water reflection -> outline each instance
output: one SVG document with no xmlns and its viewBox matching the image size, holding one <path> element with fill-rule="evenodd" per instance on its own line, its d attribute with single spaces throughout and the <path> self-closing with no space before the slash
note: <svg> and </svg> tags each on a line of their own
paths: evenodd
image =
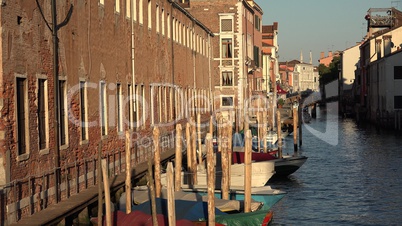
<svg viewBox="0 0 402 226">
<path fill-rule="evenodd" d="M 397 136 L 392 132 L 378 132 L 370 126 L 357 126 L 351 119 L 342 119 L 323 111 L 317 111 L 317 119 L 312 119 L 310 124 L 303 125 L 303 145 L 299 150 L 309 158 L 303 166 L 287 180 L 276 181 L 271 183 L 272 187 L 284 190 L 288 192 L 287 196 L 274 206 L 274 218 L 273 225 L 397 225 L 402 223 L 402 197 L 400 193 L 402 186 L 402 136 Z M 293 137 L 288 137 L 285 141 L 285 152 L 293 153 Z M 328 136 L 338 140 L 328 142 Z M 337 131 L 333 131 L 333 124 L 337 124 Z M 316 136 L 324 133 L 328 135 L 324 136 Z M 327 125 L 332 123 L 332 127 Z"/>
</svg>

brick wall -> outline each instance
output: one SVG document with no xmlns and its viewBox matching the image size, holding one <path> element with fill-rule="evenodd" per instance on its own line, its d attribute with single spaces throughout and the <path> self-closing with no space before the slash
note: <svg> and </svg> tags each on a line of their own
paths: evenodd
<svg viewBox="0 0 402 226">
<path fill-rule="evenodd" d="M 26 180 L 18 185 L 16 198 L 11 192 L 7 204 L 13 203 L 30 195 L 37 185 L 43 184 L 43 175 L 54 172 L 56 153 L 54 134 L 54 123 L 53 50 L 52 34 L 46 25 L 35 2 L 8 1 L 6 5 L 1 7 L 2 46 L 0 88 L 0 98 L 4 104 L 1 110 L 0 129 L 5 135 L 1 138 L 0 158 L 4 159 L 1 167 L 11 178 L 0 180 L 8 182 Z M 121 9 L 119 14 L 114 9 L 115 0 L 105 0 L 105 4 L 101 5 L 95 0 L 74 0 L 70 1 L 57 1 L 58 24 L 65 19 L 71 3 L 74 7 L 72 15 L 68 23 L 59 29 L 59 69 L 60 79 L 66 79 L 67 93 L 70 98 L 67 105 L 71 118 L 80 119 L 80 106 L 79 93 L 76 88 L 81 80 L 94 85 L 87 88 L 88 121 L 98 123 L 88 129 L 88 141 L 81 142 L 81 127 L 68 120 L 68 144 L 60 149 L 60 167 L 66 174 L 63 180 L 75 175 L 74 169 L 65 169 L 76 164 L 83 164 L 83 159 L 96 156 L 98 144 L 102 141 L 102 149 L 105 156 L 108 151 L 121 149 L 124 145 L 124 133 L 117 133 L 116 120 L 110 113 L 116 109 L 115 100 L 116 91 L 115 84 L 120 82 L 124 99 L 128 96 L 127 86 L 133 82 L 132 72 L 131 43 L 131 21 L 126 13 L 124 0 L 120 2 Z M 138 17 L 134 22 L 134 54 L 135 84 L 144 84 L 145 102 L 150 104 L 150 83 L 175 84 L 180 87 L 201 89 L 205 91 L 209 89 L 209 59 L 205 53 L 197 52 L 182 44 L 174 42 L 165 35 L 156 32 L 156 9 L 156 3 L 165 13 L 165 18 L 168 13 L 207 41 L 209 34 L 189 17 L 165 0 L 152 1 L 152 29 L 148 28 L 148 11 L 147 0 L 144 4 L 144 24 L 138 24 Z M 23 159 L 17 154 L 17 129 L 15 86 L 16 74 L 27 77 L 29 121 L 29 152 Z M 38 75 L 47 79 L 49 114 L 49 142 L 47 151 L 39 150 L 38 138 L 37 101 L 37 83 Z M 108 107 L 108 134 L 102 138 L 99 123 L 99 81 L 105 81 Z M 50 1 L 39 0 L 45 19 L 51 24 L 51 12 Z M 152 127 L 147 116 L 146 125 L 138 131 L 135 137 L 139 139 L 144 136 L 152 136 Z M 18 213 L 21 218 L 32 210 L 22 206 Z M 165 126 L 166 132 L 173 131 L 173 126 Z M 54 187 L 54 181 L 50 178 L 48 188 Z M 10 161 L 5 161 L 8 149 L 10 153 Z M 123 115 L 128 118 L 127 105 Z M 68 192 L 64 191 L 61 197 L 68 197 Z M 128 129 L 128 125 L 124 123 L 124 131 Z M 48 204 L 52 204 L 55 200 L 49 199 Z M 162 114 L 169 114 L 165 110 Z"/>
</svg>

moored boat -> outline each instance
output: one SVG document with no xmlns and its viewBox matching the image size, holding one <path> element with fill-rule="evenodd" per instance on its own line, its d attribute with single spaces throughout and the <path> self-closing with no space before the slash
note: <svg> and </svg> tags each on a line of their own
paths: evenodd
<svg viewBox="0 0 402 226">
<path fill-rule="evenodd" d="M 276 179 L 286 177 L 292 174 L 298 170 L 306 161 L 309 158 L 305 156 L 283 156 L 281 159 L 269 153 L 252 152 L 252 161 L 259 162 L 274 162 L 275 166 L 275 173 L 272 177 L 272 179 Z M 244 148 L 236 147 L 232 153 L 232 163 L 244 163 Z"/>
</svg>

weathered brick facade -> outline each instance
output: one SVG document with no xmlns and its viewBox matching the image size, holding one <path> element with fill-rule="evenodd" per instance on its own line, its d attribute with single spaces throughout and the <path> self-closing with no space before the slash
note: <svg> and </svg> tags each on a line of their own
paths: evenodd
<svg viewBox="0 0 402 226">
<path fill-rule="evenodd" d="M 97 151 L 98 145 L 102 143 L 102 156 L 108 159 L 109 164 L 120 164 L 116 156 L 124 156 L 124 131 L 130 130 L 134 142 L 151 137 L 153 128 L 158 122 L 170 125 L 161 125 L 163 134 L 172 134 L 174 120 L 179 114 L 179 110 L 184 111 L 191 109 L 190 105 L 177 106 L 184 98 L 177 97 L 184 92 L 203 94 L 211 98 L 211 89 L 215 81 L 211 80 L 211 52 L 210 41 L 213 35 L 208 29 L 175 3 L 167 0 L 152 0 L 143 2 L 143 18 L 140 24 L 140 0 L 120 1 L 120 9 L 116 11 L 114 0 L 105 0 L 103 4 L 95 0 L 85 0 L 57 1 L 57 20 L 59 24 L 66 18 L 68 10 L 73 6 L 71 17 L 65 25 L 58 30 L 59 50 L 59 79 L 67 84 L 65 96 L 69 119 L 67 123 L 66 143 L 57 150 L 54 133 L 55 127 L 53 57 L 52 32 L 45 23 L 52 27 L 51 1 L 39 0 L 39 5 L 34 1 L 7 1 L 0 9 L 1 20 L 0 97 L 1 102 L 0 135 L 0 183 L 4 189 L 0 212 L 1 222 L 13 222 L 56 202 L 54 173 L 60 174 L 59 189 L 61 200 L 91 185 L 88 178 L 94 181 L 93 171 L 96 167 Z M 120 132 L 117 128 L 118 121 L 116 84 L 120 84 L 125 106 L 122 116 L 126 121 L 130 116 L 127 99 L 129 95 L 128 86 L 137 87 L 133 92 L 145 97 L 136 101 L 137 112 L 132 107 L 132 114 L 140 118 L 144 117 L 145 124 L 138 128 L 130 128 L 127 122 Z M 19 77 L 26 80 L 27 107 L 26 140 L 27 148 L 25 154 L 18 154 L 19 121 L 16 104 L 17 96 L 16 82 Z M 47 131 L 47 148 L 39 149 L 38 112 L 38 79 L 46 79 L 46 100 L 48 108 L 46 112 Z M 82 139 L 82 131 L 81 120 L 80 82 L 86 82 L 87 121 L 96 123 L 87 130 L 87 139 Z M 102 136 L 100 122 L 101 114 L 100 87 L 101 81 L 105 83 L 107 134 Z M 145 161 L 153 149 L 136 147 L 135 152 L 138 161 Z M 195 108 L 205 107 L 209 110 L 198 110 L 206 119 L 211 109 L 207 102 L 196 101 Z M 151 117 L 157 111 L 161 113 L 161 119 L 152 124 Z M 135 2 L 135 11 L 126 9 L 126 2 Z M 162 93 L 151 95 L 151 86 L 159 89 Z M 148 25 L 148 12 L 151 12 L 151 26 Z M 179 123 L 187 122 L 185 117 L 181 117 Z M 180 115 L 190 116 L 192 112 Z M 132 47 L 135 53 L 132 58 Z M 61 168 L 55 171 L 58 164 Z M 136 16 L 132 22 L 132 14 Z"/>
<path fill-rule="evenodd" d="M 212 30 L 216 36 L 213 40 L 214 57 L 213 66 L 213 80 L 216 85 L 214 93 L 215 99 L 214 104 L 215 108 L 223 111 L 239 109 L 239 121 L 240 127 L 242 127 L 243 121 L 243 116 L 240 112 L 244 108 L 245 100 L 249 98 L 253 92 L 262 89 L 262 63 L 261 59 L 262 43 L 262 32 L 261 28 L 263 11 L 254 1 L 220 0 L 213 1 L 199 0 L 191 0 L 187 8 L 190 12 L 193 15 Z M 222 48 L 221 40 L 227 38 L 232 39 L 233 46 L 233 55 L 229 58 L 225 57 Z M 233 76 L 233 80 L 230 85 L 225 85 L 222 81 L 224 75 L 221 73 L 229 71 Z M 221 24 L 224 19 L 232 20 L 232 29 L 225 30 L 221 28 Z M 233 106 L 224 106 L 222 97 L 233 97 Z"/>
</svg>

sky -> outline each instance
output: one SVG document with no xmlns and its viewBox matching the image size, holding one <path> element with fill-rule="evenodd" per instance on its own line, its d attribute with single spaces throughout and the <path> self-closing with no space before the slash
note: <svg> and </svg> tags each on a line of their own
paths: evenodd
<svg viewBox="0 0 402 226">
<path fill-rule="evenodd" d="M 320 52 L 325 52 L 326 57 L 329 51 L 342 51 L 355 45 L 362 40 L 366 33 L 367 24 L 364 18 L 370 8 L 385 8 L 394 7 L 402 12 L 402 1 L 374 0 L 274 0 L 253 0 L 263 9 L 263 25 L 271 25 L 275 22 L 278 22 L 279 61 L 283 61 L 300 60 L 301 52 L 303 55 L 303 62 L 310 62 L 310 50 L 312 54 L 312 61 L 313 65 L 319 65 L 318 60 L 320 56 Z"/>
</svg>

